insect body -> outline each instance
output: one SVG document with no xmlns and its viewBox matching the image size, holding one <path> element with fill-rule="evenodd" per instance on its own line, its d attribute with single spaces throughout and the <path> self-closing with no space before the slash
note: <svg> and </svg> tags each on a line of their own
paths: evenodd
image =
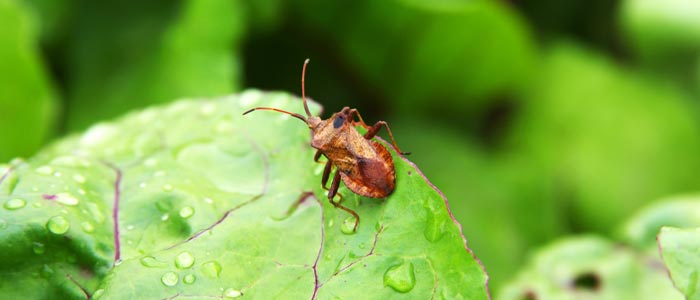
<svg viewBox="0 0 700 300">
<path fill-rule="evenodd" d="M 323 120 L 319 117 L 311 115 L 305 98 L 304 83 L 305 70 L 309 61 L 307 58 L 302 71 L 302 98 L 306 116 L 274 108 L 258 107 L 246 111 L 244 115 L 256 110 L 271 110 L 288 114 L 305 122 L 311 130 L 311 146 L 317 150 L 314 159 L 317 163 L 323 154 L 327 159 L 322 178 L 322 187 L 328 191 L 329 201 L 336 207 L 344 210 L 353 215 L 356 220 L 354 230 L 359 226 L 359 215 L 354 211 L 342 205 L 342 195 L 337 193 L 341 179 L 351 191 L 362 196 L 374 198 L 385 198 L 394 191 L 396 183 L 395 171 L 392 157 L 388 150 L 381 144 L 372 139 L 382 127 L 386 128 L 396 151 L 402 154 L 408 154 L 400 151 L 386 122 L 380 121 L 371 126 L 365 123 L 357 110 L 345 106 L 341 111 L 334 114 L 328 119 Z M 332 170 L 335 165 L 336 170 L 330 188 L 326 187 Z M 362 126 L 368 130 L 363 136 L 356 130 L 355 126 Z M 336 194 L 340 199 L 336 202 L 332 200 Z"/>
</svg>

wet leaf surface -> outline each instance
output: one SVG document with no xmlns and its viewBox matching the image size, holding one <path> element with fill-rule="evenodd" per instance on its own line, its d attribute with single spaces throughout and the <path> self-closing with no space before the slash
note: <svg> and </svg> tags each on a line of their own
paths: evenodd
<svg viewBox="0 0 700 300">
<path fill-rule="evenodd" d="M 348 214 L 331 206 L 319 184 L 323 165 L 314 163 L 307 126 L 286 115 L 260 111 L 243 117 L 240 113 L 259 104 L 302 113 L 301 101 L 284 93 L 264 93 L 251 90 L 239 95 L 210 100 L 184 101 L 128 114 L 115 122 L 95 124 L 87 132 L 58 141 L 31 159 L 0 166 L 0 266 L 1 294 L 10 296 L 121 299 L 205 298 L 298 299 L 487 299 L 486 274 L 468 248 L 444 198 L 413 164 L 393 152 L 397 176 L 397 190 L 387 199 L 362 198 L 341 187 L 344 204 L 357 211 L 362 218 L 357 233 L 344 229 Z"/>
</svg>

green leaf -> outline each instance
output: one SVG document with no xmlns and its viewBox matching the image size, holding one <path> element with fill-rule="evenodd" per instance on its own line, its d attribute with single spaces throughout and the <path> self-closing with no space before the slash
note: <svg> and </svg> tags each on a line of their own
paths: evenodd
<svg viewBox="0 0 700 300">
<path fill-rule="evenodd" d="M 700 226 L 700 195 L 687 195 L 664 198 L 660 200 L 656 203 L 645 208 L 634 216 L 622 227 L 619 235 L 626 243 L 636 247 L 639 249 L 657 252 L 658 248 L 656 237 L 663 226 L 668 226 L 684 228 L 695 227 Z"/>
<path fill-rule="evenodd" d="M 42 145 L 44 141 L 51 133 L 50 129 L 54 122 L 57 103 L 47 72 L 42 62 L 39 47 L 37 30 L 26 7 L 17 1 L 3 0 L 0 3 L 0 65 L 2 69 L 0 73 L 0 140 L 4 141 L 0 149 L 0 161 L 4 161 L 16 156 L 25 156 L 32 155 Z"/>
<path fill-rule="evenodd" d="M 247 109 L 261 105 L 303 113 L 301 102 L 286 94 L 249 91 L 242 94 L 213 100 L 181 101 L 168 106 L 131 113 L 115 122 L 97 124 L 82 135 L 61 140 L 26 162 L 16 162 L 1 169 L 4 178 L 0 185 L 0 265 L 1 294 L 39 297 L 61 295 L 65 298 L 84 298 L 83 291 L 103 299 L 190 297 L 246 297 L 258 299 L 330 299 L 424 299 L 441 297 L 447 299 L 487 299 L 486 274 L 469 249 L 440 192 L 430 184 L 413 164 L 393 152 L 397 178 L 397 189 L 386 199 L 361 198 L 342 186 L 343 203 L 362 216 L 358 231 L 352 235 L 353 218 L 328 202 L 320 183 L 323 165 L 313 162 L 314 151 L 309 146 L 309 127 L 288 115 L 265 111 L 240 116 Z"/>
<path fill-rule="evenodd" d="M 557 184 L 557 194 L 569 207 L 571 224 L 576 228 L 609 231 L 632 212 L 650 202 L 664 196 L 698 190 L 700 186 L 696 173 L 700 166 L 700 127 L 693 112 L 690 97 L 677 89 L 625 71 L 603 57 L 572 44 L 561 43 L 550 49 L 540 77 L 528 96 L 527 106 L 523 106 L 510 134 L 513 148 L 549 170 L 551 180 Z"/>
<path fill-rule="evenodd" d="M 700 228 L 690 228 L 684 229 L 672 227 L 662 227 L 658 237 L 659 251 L 675 285 L 688 299 L 700 299 L 700 282 L 698 279 L 698 270 L 700 270 Z"/>
<path fill-rule="evenodd" d="M 658 267 L 660 260 L 655 256 L 648 256 L 600 237 L 594 236 L 584 236 L 560 240 L 538 251 L 525 269 L 520 272 L 517 279 L 500 292 L 498 299 L 619 299 L 683 299 L 683 296 L 674 289 L 664 269 Z"/>
<path fill-rule="evenodd" d="M 67 127 L 72 130 L 84 128 L 97 120 L 116 116 L 129 110 L 182 97 L 211 96 L 229 93 L 240 89 L 240 76 L 239 47 L 245 31 L 245 21 L 241 1 L 218 0 L 212 1 L 160 1 L 145 3 L 141 1 L 123 1 L 112 3 L 96 3 L 89 1 L 81 3 L 71 42 L 68 46 L 67 71 L 70 75 L 68 85 L 68 112 Z M 124 26 L 125 19 L 129 19 L 129 26 Z"/>
<path fill-rule="evenodd" d="M 700 48 L 700 3 L 692 0 L 669 1 L 657 0 L 625 0 L 621 6 L 621 23 L 625 33 L 637 52 L 643 59 L 665 63 L 673 62 L 688 64 L 683 58 L 687 58 L 686 54 L 695 55 Z"/>
<path fill-rule="evenodd" d="M 422 166 L 421 170 L 437 185 L 450 201 L 455 217 L 463 226 L 464 234 L 470 238 L 469 247 L 476 252 L 488 271 L 490 279 L 489 284 L 492 289 L 496 290 L 514 275 L 513 271 L 519 268 L 531 248 L 560 234 L 566 230 L 565 222 L 550 192 L 551 186 L 542 170 L 534 163 L 520 157 L 489 153 L 475 142 L 466 138 L 464 133 L 419 117 L 407 119 L 398 117 L 389 118 L 395 136 L 399 139 L 401 147 L 412 151 L 411 160 Z M 499 218 L 493 218 L 494 214 L 498 214 Z"/>
</svg>

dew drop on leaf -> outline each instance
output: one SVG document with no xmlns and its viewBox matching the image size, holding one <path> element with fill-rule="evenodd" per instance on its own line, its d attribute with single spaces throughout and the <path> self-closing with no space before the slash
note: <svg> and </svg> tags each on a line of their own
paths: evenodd
<svg viewBox="0 0 700 300">
<path fill-rule="evenodd" d="M 54 171 L 52 167 L 50 166 L 45 165 L 40 167 L 39 167 L 36 169 L 35 170 L 36 173 L 43 175 L 51 175 Z"/>
<path fill-rule="evenodd" d="M 415 277 L 413 264 L 404 262 L 402 264 L 393 266 L 388 269 L 387 270 L 384 275 L 384 285 L 390 287 L 396 291 L 402 293 L 408 292 L 414 288 L 415 284 Z"/>
<path fill-rule="evenodd" d="M 176 273 L 172 272 L 166 272 L 166 273 L 162 275 L 161 280 L 162 283 L 167 286 L 174 286 L 178 283 L 179 279 L 178 275 Z"/>
<path fill-rule="evenodd" d="M 26 201 L 24 199 L 20 199 L 16 198 L 15 199 L 11 199 L 5 202 L 3 206 L 5 209 L 10 210 L 16 210 L 22 208 L 26 205 Z"/>
<path fill-rule="evenodd" d="M 188 274 L 183 277 L 183 282 L 187 284 L 193 284 L 195 282 L 196 278 L 193 274 Z"/>
<path fill-rule="evenodd" d="M 175 258 L 175 264 L 177 268 L 184 269 L 190 268 L 194 263 L 194 256 L 189 252 L 186 251 L 181 253 Z"/>
<path fill-rule="evenodd" d="M 79 183 L 85 183 L 86 179 L 85 177 L 80 174 L 77 174 L 73 175 L 73 180 Z"/>
<path fill-rule="evenodd" d="M 441 239 L 445 232 L 446 218 L 437 215 L 437 211 L 434 207 L 426 206 L 426 225 L 424 231 L 424 236 L 427 240 L 431 242 L 435 242 Z"/>
<path fill-rule="evenodd" d="M 70 206 L 75 206 L 79 204 L 79 200 L 73 196 L 67 193 L 60 193 L 56 195 L 56 200 L 54 201 Z"/>
<path fill-rule="evenodd" d="M 55 272 L 53 269 L 46 264 L 44 264 L 40 272 L 41 276 L 45 278 L 50 278 Z"/>
<path fill-rule="evenodd" d="M 95 228 L 93 224 L 87 221 L 83 221 L 82 223 L 81 221 L 81 227 L 84 232 L 89 233 L 93 233 L 95 230 Z"/>
<path fill-rule="evenodd" d="M 70 228 L 70 224 L 68 220 L 64 217 L 62 216 L 55 216 L 51 218 L 47 222 L 46 226 L 48 230 L 52 233 L 57 234 L 62 234 L 66 233 L 69 229 Z"/>
<path fill-rule="evenodd" d="M 356 222 L 355 218 L 351 216 L 343 220 L 343 221 L 341 225 L 341 232 L 345 234 L 353 234 L 355 233 L 354 229 Z"/>
<path fill-rule="evenodd" d="M 43 243 L 37 242 L 33 242 L 33 244 L 32 249 L 34 253 L 40 255 L 44 253 L 45 253 L 45 246 Z"/>
<path fill-rule="evenodd" d="M 185 218 L 187 218 L 191 217 L 194 213 L 194 208 L 193 208 L 189 206 L 184 206 L 186 207 L 181 208 L 179 212 L 180 217 Z"/>
<path fill-rule="evenodd" d="M 160 268 L 167 267 L 168 264 L 164 262 L 159 261 L 152 256 L 146 256 L 142 258 L 141 257 L 140 262 L 143 266 L 151 268 Z"/>
<path fill-rule="evenodd" d="M 211 278 L 218 278 L 220 274 L 222 269 L 220 264 L 219 263 L 214 261 L 209 261 L 211 262 L 207 262 L 202 265 L 202 272 L 207 276 Z"/>
<path fill-rule="evenodd" d="M 226 288 L 228 289 L 224 290 L 223 296 L 226 298 L 236 298 L 241 296 L 242 294 L 242 292 L 238 290 L 231 288 Z"/>
</svg>

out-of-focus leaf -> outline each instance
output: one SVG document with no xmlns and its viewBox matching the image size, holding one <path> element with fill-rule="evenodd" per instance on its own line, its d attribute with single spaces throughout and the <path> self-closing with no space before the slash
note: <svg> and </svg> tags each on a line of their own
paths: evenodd
<svg viewBox="0 0 700 300">
<path fill-rule="evenodd" d="M 442 196 L 408 160 L 394 154 L 398 188 L 386 199 L 361 198 L 342 186 L 343 203 L 361 215 L 358 232 L 352 233 L 353 217 L 329 203 L 320 184 L 323 165 L 313 162 L 314 151 L 309 146 L 309 127 L 288 115 L 259 111 L 244 117 L 240 114 L 253 106 L 268 106 L 303 113 L 301 101 L 286 94 L 249 91 L 240 95 L 205 101 L 183 101 L 130 114 L 112 123 L 102 123 L 90 128 L 85 134 L 62 140 L 26 162 L 18 162 L 0 169 L 3 179 L 0 183 L 0 282 L 3 295 L 39 298 L 43 297 L 84 298 L 80 285 L 94 298 L 113 299 L 213 298 L 242 296 L 259 299 L 328 299 L 336 297 L 343 299 L 487 299 L 486 275 L 468 247 Z"/>
<path fill-rule="evenodd" d="M 659 250 L 665 264 L 669 271 L 675 285 L 687 298 L 693 300 L 700 299 L 700 281 L 698 281 L 700 266 L 700 228 L 692 228 L 684 229 L 672 227 L 662 227 L 658 237 Z"/>
<path fill-rule="evenodd" d="M 672 62 L 687 64 L 687 54 L 697 55 L 700 48 L 700 2 L 692 0 L 676 0 L 672 1 L 656 0 L 625 0 L 621 7 L 621 22 L 628 37 L 635 49 L 643 59 L 665 63 Z"/>
<path fill-rule="evenodd" d="M 321 38 L 324 44 L 329 45 L 347 61 L 352 71 L 356 72 L 374 89 L 378 90 L 395 104 L 393 108 L 400 111 L 423 111 L 427 108 L 449 107 L 451 111 L 463 112 L 483 106 L 489 99 L 518 90 L 527 83 L 533 62 L 533 49 L 528 31 L 515 13 L 501 3 L 493 1 L 446 1 L 423 3 L 416 1 L 362 1 L 340 2 L 317 0 L 298 0 L 290 7 L 296 14 L 295 20 L 308 35 Z"/>
<path fill-rule="evenodd" d="M 542 69 L 543 72 L 513 126 L 512 139 L 516 148 L 530 156 L 532 160 L 549 168 L 563 206 L 568 207 L 572 213 L 570 218 L 578 229 L 592 229 L 608 231 L 632 211 L 653 200 L 667 195 L 697 190 L 700 186 L 696 173 L 700 166 L 700 127 L 693 113 L 690 99 L 676 89 L 620 70 L 610 62 L 575 46 L 561 44 L 552 48 Z"/>
<path fill-rule="evenodd" d="M 146 3 L 141 1 L 105 3 L 86 1 L 81 2 L 68 59 L 69 95 L 67 124 L 69 129 L 80 129 L 97 120 L 118 115 L 132 108 L 169 101 L 178 97 L 212 96 L 231 92 L 238 89 L 240 80 L 238 47 L 244 34 L 245 21 L 242 1 L 216 0 L 204 1 L 186 0 L 181 2 L 159 1 Z M 127 18 L 130 25 L 123 26 Z"/>
<path fill-rule="evenodd" d="M 51 84 L 39 53 L 38 44 L 37 29 L 32 21 L 26 8 L 17 1 L 7 0 L 1 0 L 0 6 L 0 138 L 2 142 L 0 148 L 0 161 L 4 161 L 16 156 L 25 156 L 30 155 L 39 148 L 50 133 L 50 129 L 55 117 L 56 99 Z"/>
<path fill-rule="evenodd" d="M 607 299 L 613 300 L 669 299 L 683 299 L 682 295 L 673 287 L 664 269 L 659 267 L 660 261 L 656 256 L 647 256 L 599 237 L 589 236 L 565 239 L 548 246 L 537 252 L 526 269 L 520 272 L 517 279 L 500 292 L 498 299 Z"/>
<path fill-rule="evenodd" d="M 403 119 L 391 118 L 391 126 L 402 150 L 412 152 L 411 159 L 421 166 L 425 173 L 443 192 L 449 200 L 456 218 L 462 224 L 465 235 L 469 237 L 469 247 L 478 253 L 490 276 L 490 286 L 495 290 L 514 275 L 514 271 L 520 267 L 529 249 L 537 245 L 549 240 L 566 231 L 565 221 L 558 219 L 562 212 L 558 211 L 550 192 L 551 188 L 543 172 L 537 165 L 519 157 L 494 154 L 490 155 L 467 138 L 465 134 L 420 118 Z"/>
<path fill-rule="evenodd" d="M 638 248 L 656 252 L 657 248 L 656 238 L 662 226 L 670 226 L 683 228 L 696 227 L 700 226 L 700 196 L 696 195 L 688 195 L 662 199 L 657 203 L 646 208 L 641 211 L 629 220 L 621 229 L 620 235 L 625 242 Z"/>
</svg>

